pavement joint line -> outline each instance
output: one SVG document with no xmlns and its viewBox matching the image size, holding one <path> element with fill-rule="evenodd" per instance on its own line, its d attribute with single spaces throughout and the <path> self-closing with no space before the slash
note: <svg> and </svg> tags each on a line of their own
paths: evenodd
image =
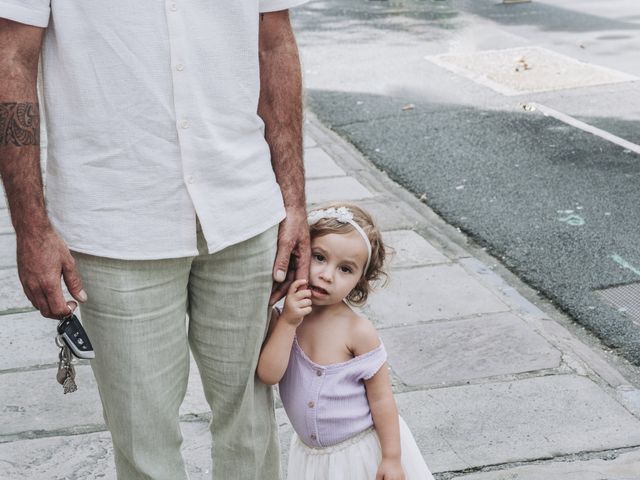
<svg viewBox="0 0 640 480">
<path fill-rule="evenodd" d="M 380 331 L 392 330 L 395 329 L 437 324 L 443 324 L 455 322 L 461 322 L 476 319 L 481 321 L 486 317 L 494 317 L 500 315 L 505 315 L 510 314 L 517 317 L 529 326 L 534 327 L 525 317 L 515 310 L 505 310 L 503 311 L 493 312 L 473 313 L 466 315 L 450 317 L 440 317 L 433 319 L 425 320 L 421 320 L 417 322 L 405 323 L 375 327 Z M 534 329 L 537 333 L 541 335 L 535 328 Z"/>
<path fill-rule="evenodd" d="M 581 121 L 567 114 L 561 112 L 539 103 L 531 102 L 525 105 L 527 111 L 528 110 L 536 109 L 543 113 L 545 116 L 549 116 L 576 128 L 592 134 L 632 152 L 640 155 L 640 145 L 638 145 L 601 129 Z"/>
<path fill-rule="evenodd" d="M 0 435 L 0 445 L 2 444 L 25 440 L 32 440 L 56 437 L 64 437 L 82 435 L 103 432 L 108 432 L 107 426 L 104 423 L 100 424 L 88 424 L 50 430 L 30 430 L 3 435 Z M 208 423 L 211 418 L 210 412 L 204 412 L 200 413 L 189 413 L 180 415 L 179 420 L 182 423 Z"/>
<path fill-rule="evenodd" d="M 58 362 L 53 363 L 40 364 L 22 367 L 18 367 L 5 369 L 0 370 L 0 375 L 38 371 L 50 369 L 58 369 Z M 74 359 L 73 367 L 86 366 L 90 366 L 89 360 Z M 56 351 L 60 348 L 55 347 Z"/>
<path fill-rule="evenodd" d="M 394 388 L 394 394 L 403 394 L 415 392 L 428 392 L 445 389 L 471 386 L 474 385 L 483 386 L 481 385 L 512 383 L 525 380 L 538 378 L 564 376 L 574 376 L 583 377 L 593 381 L 593 379 L 585 375 L 576 372 L 562 362 L 558 367 L 514 373 L 507 373 L 503 374 L 444 383 L 438 384 L 429 384 L 409 385 L 404 382 L 399 374 L 391 367 L 394 377 L 399 381 Z"/>
<path fill-rule="evenodd" d="M 398 271 L 404 271 L 417 269 L 422 268 L 440 266 L 451 266 L 459 263 L 454 261 L 450 260 L 448 261 L 441 261 L 430 263 L 417 263 L 409 265 L 399 266 L 390 266 L 389 270 Z"/>
<path fill-rule="evenodd" d="M 584 451 L 528 460 L 508 462 L 494 464 L 468 468 L 469 469 L 454 470 L 434 473 L 434 476 L 440 480 L 447 480 L 460 475 L 464 475 L 472 473 L 481 473 L 498 472 L 522 466 L 541 465 L 545 465 L 559 462 L 570 463 L 597 459 L 608 460 L 613 460 L 622 454 L 636 451 L 640 448 L 640 444 L 631 446 L 601 450 Z"/>
<path fill-rule="evenodd" d="M 404 322 L 401 324 L 382 326 L 376 326 L 377 331 L 382 331 L 391 330 L 399 328 L 412 327 L 426 325 L 438 324 L 475 319 L 479 320 L 486 316 L 492 316 L 506 314 L 510 313 L 515 315 L 522 319 L 518 312 L 513 310 L 502 310 L 502 311 L 478 313 L 464 316 L 448 317 L 439 317 L 431 319 L 408 323 Z"/>
<path fill-rule="evenodd" d="M 317 177 L 309 177 L 305 180 L 309 181 L 324 180 L 328 180 L 342 178 L 348 178 L 353 176 L 346 174 L 340 175 L 336 175 Z"/>
<path fill-rule="evenodd" d="M 20 308 L 13 308 L 1 311 L 0 312 L 0 316 L 5 316 L 24 313 L 29 313 L 37 311 L 35 308 L 31 307 L 22 307 Z"/>
</svg>

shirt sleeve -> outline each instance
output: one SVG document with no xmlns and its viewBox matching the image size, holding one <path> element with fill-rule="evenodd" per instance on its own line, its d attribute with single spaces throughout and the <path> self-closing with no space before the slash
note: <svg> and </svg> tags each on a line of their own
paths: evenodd
<svg viewBox="0 0 640 480">
<path fill-rule="evenodd" d="M 387 354 L 382 341 L 378 347 L 364 354 L 359 357 L 357 377 L 358 380 L 368 380 L 374 376 L 377 373 L 387 360 Z"/>
<path fill-rule="evenodd" d="M 0 17 L 28 25 L 45 28 L 49 24 L 50 10 L 50 0 L 0 0 Z"/>
<path fill-rule="evenodd" d="M 260 13 L 274 12 L 275 11 L 285 10 L 301 5 L 305 3 L 310 0 L 259 0 L 259 9 Z"/>
</svg>

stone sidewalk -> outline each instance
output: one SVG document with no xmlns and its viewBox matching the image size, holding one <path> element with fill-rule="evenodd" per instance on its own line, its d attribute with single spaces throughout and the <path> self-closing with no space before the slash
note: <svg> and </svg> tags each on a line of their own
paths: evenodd
<svg viewBox="0 0 640 480">
<path fill-rule="evenodd" d="M 335 200 L 356 201 L 375 215 L 384 231 L 387 242 L 395 249 L 388 287 L 374 294 L 362 312 L 377 324 L 388 351 L 397 402 L 436 478 L 464 480 L 565 480 L 640 479 L 640 393 L 615 367 L 623 364 L 607 356 L 591 338 L 541 300 L 498 263 L 361 157 L 355 150 L 308 114 L 305 144 L 309 205 Z M 111 445 L 103 423 L 97 391 L 89 366 L 82 361 L 78 369 L 79 391 L 65 397 L 55 379 L 57 349 L 53 342 L 55 322 L 42 319 L 30 307 L 19 286 L 15 266 L 15 240 L 3 197 L 0 203 L 0 339 L 4 347 L 0 356 L 0 479 L 115 479 Z M 187 396 L 181 409 L 185 457 L 192 480 L 209 479 L 210 471 L 208 424 L 209 415 L 194 362 Z M 285 464 L 291 428 L 281 408 L 277 408 Z"/>
</svg>

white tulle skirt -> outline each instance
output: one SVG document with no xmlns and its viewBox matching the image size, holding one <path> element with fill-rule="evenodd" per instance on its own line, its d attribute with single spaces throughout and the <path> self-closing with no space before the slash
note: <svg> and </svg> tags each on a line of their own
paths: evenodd
<svg viewBox="0 0 640 480">
<path fill-rule="evenodd" d="M 375 480 L 377 469 L 381 459 L 381 451 L 379 439 L 373 427 L 339 444 L 323 448 L 310 447 L 303 443 L 294 432 L 289 452 L 287 480 Z M 434 480 L 410 431 L 404 420 L 400 416 L 401 461 L 405 474 L 406 480 Z"/>
</svg>

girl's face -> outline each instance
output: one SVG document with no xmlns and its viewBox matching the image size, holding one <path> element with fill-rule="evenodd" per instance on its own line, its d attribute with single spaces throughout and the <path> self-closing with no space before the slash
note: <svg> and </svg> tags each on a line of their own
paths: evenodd
<svg viewBox="0 0 640 480">
<path fill-rule="evenodd" d="M 367 248 L 361 235 L 356 230 L 343 234 L 329 234 L 313 238 L 311 244 L 310 288 L 312 293 L 312 305 L 331 305 L 341 302 L 354 288 L 362 276 L 367 259 Z"/>
</svg>

